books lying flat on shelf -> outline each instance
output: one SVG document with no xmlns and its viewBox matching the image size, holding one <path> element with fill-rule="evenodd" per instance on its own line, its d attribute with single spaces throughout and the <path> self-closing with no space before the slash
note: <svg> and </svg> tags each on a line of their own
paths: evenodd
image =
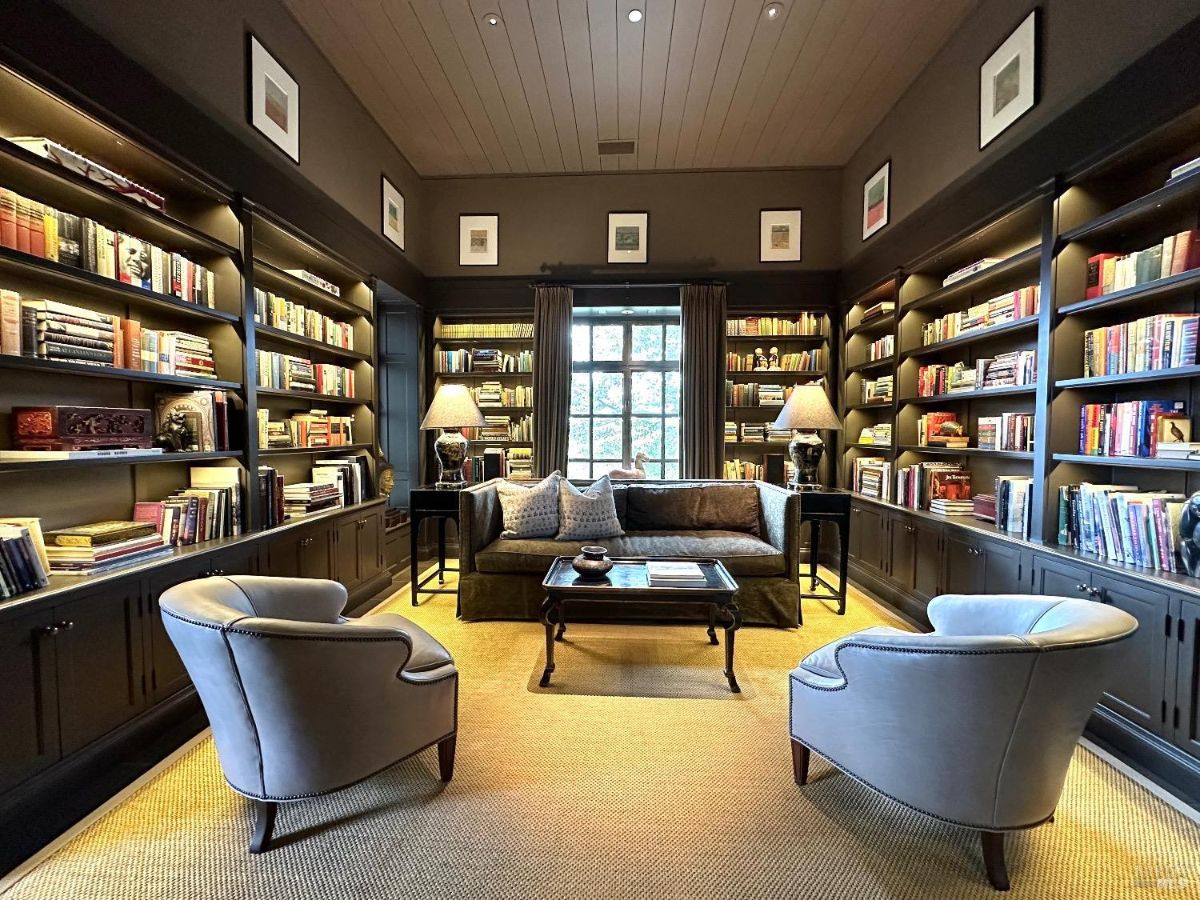
<svg viewBox="0 0 1200 900">
<path fill-rule="evenodd" d="M 887 375 L 872 379 L 863 379 L 861 386 L 861 403 L 884 403 L 891 402 L 893 393 L 894 376 Z"/>
<path fill-rule="evenodd" d="M 1134 485 L 1094 484 L 1086 483 L 1060 486 L 1058 492 L 1058 543 L 1117 562 L 1167 572 L 1184 571 L 1178 556 L 1179 543 L 1178 527 L 1187 498 L 1184 494 L 1161 491 L 1141 492 Z"/>
<path fill-rule="evenodd" d="M 153 526 L 137 521 L 108 520 L 100 522 L 47 531 L 44 535 L 47 547 L 92 547 L 121 542 L 144 537 L 154 531 Z"/>
<path fill-rule="evenodd" d="M 341 291 L 339 287 L 318 275 L 304 269 L 297 268 L 284 270 L 287 274 L 335 297 L 341 297 Z"/>
<path fill-rule="evenodd" d="M 163 542 L 163 536 L 155 531 L 145 537 L 94 547 L 72 546 L 68 547 L 48 546 L 47 550 L 52 574 L 95 575 L 125 566 L 172 554 L 173 548 Z"/>
<path fill-rule="evenodd" d="M 1190 423 L 1184 414 L 1183 401 L 1158 400 L 1144 400 L 1105 404 L 1085 404 L 1080 409 L 1079 454 L 1101 456 L 1156 457 L 1161 424 L 1167 426 L 1167 435 L 1177 440 L 1190 437 Z M 1176 434 L 1169 431 L 1172 425 Z"/>
<path fill-rule="evenodd" d="M 967 278 L 995 265 L 1004 262 L 1005 258 L 989 258 L 981 259 L 959 269 L 946 276 L 942 282 L 943 286 L 947 286 L 963 279 Z"/>
<path fill-rule="evenodd" d="M 338 484 L 330 482 L 321 483 L 311 482 L 302 482 L 285 485 L 283 491 L 285 517 L 290 519 L 316 512 L 342 506 L 342 495 Z"/>
<path fill-rule="evenodd" d="M 1166 183 L 1169 184 L 1190 174 L 1194 171 L 1200 170 L 1200 156 L 1171 169 L 1168 179 Z"/>
<path fill-rule="evenodd" d="M 162 212 L 166 212 L 166 202 L 164 197 L 154 191 L 127 178 L 48 138 L 31 136 L 27 137 L 11 137 L 6 140 L 27 150 L 134 202 Z"/>
<path fill-rule="evenodd" d="M 877 445 L 890 446 L 892 438 L 892 423 L 880 423 L 872 426 L 863 427 L 860 432 L 858 440 L 859 445 Z"/>
<path fill-rule="evenodd" d="M 530 413 L 516 419 L 501 415 L 485 415 L 485 426 L 475 427 L 466 427 L 461 430 L 468 441 L 490 442 L 533 441 L 533 415 Z"/>
<path fill-rule="evenodd" d="M 1200 459 L 1200 442 L 1170 442 L 1158 441 L 1156 448 L 1155 457 L 1162 459 Z"/>
<path fill-rule="evenodd" d="M 343 349 L 353 349 L 353 325 L 336 320 L 314 309 L 262 289 L 255 286 L 254 291 L 256 307 L 255 316 L 256 323 L 318 341 Z"/>
<path fill-rule="evenodd" d="M 707 581 L 704 572 L 698 564 L 693 562 L 682 562 L 654 561 L 646 561 L 647 580 L 650 586 L 659 587 L 701 587 L 706 585 Z"/>
<path fill-rule="evenodd" d="M 757 316 L 728 319 L 726 325 L 727 336 L 817 336 L 822 334 L 823 313 L 804 311 L 793 317 Z"/>
<path fill-rule="evenodd" d="M 782 406 L 793 390 L 793 385 L 783 386 L 776 384 L 736 383 L 731 380 L 726 380 L 726 405 L 733 407 L 751 407 Z"/>
<path fill-rule="evenodd" d="M 1190 229 L 1164 237 L 1162 241 L 1142 250 L 1127 254 L 1102 253 L 1091 256 L 1087 262 L 1085 298 L 1091 299 L 1182 273 L 1200 267 L 1200 229 Z"/>
<path fill-rule="evenodd" d="M 1193 314 L 1160 314 L 1117 325 L 1085 330 L 1083 344 L 1083 358 L 1084 377 L 1090 377 L 1167 369 L 1195 365 L 1197 360 L 1197 334 L 1200 316 Z"/>
<path fill-rule="evenodd" d="M 957 448 L 965 448 L 969 446 L 969 438 L 966 434 L 963 425 L 958 420 L 956 412 L 931 412 L 920 416 L 917 426 L 918 444 L 923 446 Z"/>
<path fill-rule="evenodd" d="M 458 340 L 480 338 L 532 338 L 534 333 L 533 323 L 510 322 L 506 323 L 440 323 L 435 332 L 435 338 Z"/>
<path fill-rule="evenodd" d="M 882 300 L 874 303 L 864 308 L 859 324 L 866 324 L 872 320 L 894 312 L 896 308 L 896 301 L 886 300 Z"/>
<path fill-rule="evenodd" d="M 5 599 L 49 585 L 50 565 L 40 528 L 40 521 L 35 518 L 0 518 L 0 599 Z"/>
<path fill-rule="evenodd" d="M 1040 309 L 1040 290 L 1037 284 L 1022 289 L 1006 293 L 974 305 L 965 310 L 948 313 L 922 326 L 922 345 L 927 346 L 992 327 L 1001 325 L 1037 314 Z"/>
<path fill-rule="evenodd" d="M 482 408 L 491 407 L 531 407 L 533 403 L 533 393 L 532 386 L 523 384 L 507 387 L 498 381 L 487 381 L 470 390 L 477 405 Z"/>
<path fill-rule="evenodd" d="M 126 449 L 63 450 L 0 450 L 0 462 L 30 462 L 63 461 L 114 458 L 133 458 L 162 456 L 165 451 L 161 448 L 128 448 Z"/>
<path fill-rule="evenodd" d="M 930 512 L 941 515 L 952 516 L 972 516 L 974 512 L 974 503 L 969 500 L 932 499 L 930 503 Z"/>
</svg>

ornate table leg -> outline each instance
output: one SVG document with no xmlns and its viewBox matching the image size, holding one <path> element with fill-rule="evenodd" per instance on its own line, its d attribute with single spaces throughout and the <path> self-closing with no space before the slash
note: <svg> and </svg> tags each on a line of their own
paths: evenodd
<svg viewBox="0 0 1200 900">
<path fill-rule="evenodd" d="M 726 608 L 726 612 L 730 617 L 730 621 L 725 630 L 725 675 L 728 680 L 731 691 L 736 694 L 741 692 L 734 673 L 734 657 L 735 635 L 741 624 L 741 616 L 739 607 L 732 600 Z"/>
<path fill-rule="evenodd" d="M 716 633 L 716 624 L 718 605 L 714 603 L 709 605 L 709 621 L 707 633 L 711 645 L 718 645 L 719 643 Z"/>
<path fill-rule="evenodd" d="M 444 585 L 444 576 L 446 569 L 446 519 L 443 515 L 438 518 L 438 581 L 439 585 Z"/>
<path fill-rule="evenodd" d="M 540 687 L 549 686 L 551 675 L 555 669 L 554 656 L 554 635 L 555 631 L 552 613 L 555 609 L 556 603 L 549 595 L 543 602 L 540 611 L 540 617 L 545 629 L 546 649 L 546 665 L 542 676 L 539 682 Z"/>
<path fill-rule="evenodd" d="M 558 604 L 557 613 L 558 626 L 555 641 L 562 641 L 566 631 L 566 627 L 565 602 Z"/>
</svg>

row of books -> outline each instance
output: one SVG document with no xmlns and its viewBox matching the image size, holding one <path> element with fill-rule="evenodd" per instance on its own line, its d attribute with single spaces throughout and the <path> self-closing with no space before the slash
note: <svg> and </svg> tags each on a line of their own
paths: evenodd
<svg viewBox="0 0 1200 900">
<path fill-rule="evenodd" d="M 435 351 L 435 372 L 439 374 L 469 373 L 476 372 L 532 372 L 533 354 L 531 350 L 522 350 L 515 354 L 509 354 L 497 349 L 484 349 L 478 348 L 441 351 Z"/>
<path fill-rule="evenodd" d="M 525 384 L 506 387 L 500 382 L 487 381 L 482 383 L 477 387 L 471 389 L 472 396 L 478 406 L 483 407 L 531 407 L 533 403 L 533 387 Z"/>
<path fill-rule="evenodd" d="M 95 312 L 87 308 L 46 299 L 24 299 L 16 291 L 0 290 L 0 352 L 33 358 L 196 378 L 216 378 L 215 363 L 208 338 L 182 331 L 143 328 L 139 321 Z"/>
<path fill-rule="evenodd" d="M 534 329 L 533 323 L 440 323 L 436 334 L 436 338 L 457 339 L 490 338 L 533 338 Z"/>
<path fill-rule="evenodd" d="M 1086 330 L 1084 334 L 1083 351 L 1084 377 L 1089 377 L 1173 368 L 1193 365 L 1197 362 L 1197 338 L 1200 316 L 1193 314 L 1157 314 L 1121 324 Z"/>
<path fill-rule="evenodd" d="M 893 428 L 892 423 L 886 422 L 863 427 L 858 435 L 858 443 L 861 445 L 890 446 L 892 442 Z"/>
<path fill-rule="evenodd" d="M 922 344 L 928 346 L 972 332 L 1018 320 L 1038 313 L 1040 309 L 1040 290 L 1038 285 L 1034 285 L 1006 293 L 969 307 L 965 310 L 948 313 L 922 326 Z"/>
<path fill-rule="evenodd" d="M 728 480 L 758 480 L 781 485 L 791 482 L 795 477 L 795 466 L 784 454 L 763 454 L 759 462 L 738 458 L 725 461 L 723 465 L 723 479 Z"/>
<path fill-rule="evenodd" d="M 1102 253 L 1091 256 L 1087 262 L 1085 298 L 1091 299 L 1174 275 L 1200 267 L 1200 229 L 1189 229 L 1166 237 L 1161 241 L 1145 249 L 1126 254 Z"/>
<path fill-rule="evenodd" d="M 860 324 L 865 324 L 872 320 L 895 312 L 896 304 L 894 300 L 882 300 L 873 303 L 864 308 L 860 320 Z"/>
<path fill-rule="evenodd" d="M 259 447 L 271 449 L 300 448 L 316 448 L 346 446 L 354 443 L 353 415 L 333 415 L 322 409 L 315 409 L 293 413 L 290 417 L 284 420 L 269 420 L 269 410 L 259 407 L 257 414 Z"/>
<path fill-rule="evenodd" d="M 314 309 L 262 289 L 255 286 L 254 291 L 256 307 L 254 322 L 344 349 L 353 349 L 353 325 L 336 320 Z"/>
<path fill-rule="evenodd" d="M 851 463 L 850 481 L 852 490 L 866 497 L 890 502 L 892 495 L 892 463 L 884 457 L 859 456 L 854 458 Z"/>
<path fill-rule="evenodd" d="M 951 365 L 939 364 L 922 365 L 918 370 L 917 383 L 918 396 L 927 397 L 973 390 L 1033 384 L 1036 378 L 1036 350 L 1019 350 L 1000 354 L 993 358 L 982 358 L 973 363 L 959 362 Z"/>
<path fill-rule="evenodd" d="M 333 457 L 317 460 L 313 464 L 309 481 L 287 484 L 282 474 L 272 466 L 260 465 L 256 485 L 261 520 L 265 527 L 274 527 L 289 519 L 333 508 L 339 508 L 363 502 L 370 495 L 369 464 L 366 455 L 344 457 Z"/>
<path fill-rule="evenodd" d="M 110 228 L 92 219 L 61 211 L 6 188 L 0 188 L 0 246 L 36 257 L 83 269 L 104 277 L 211 308 L 215 306 L 215 274 L 182 254 L 161 248 L 147 241 Z"/>
<path fill-rule="evenodd" d="M 791 428 L 775 428 L 772 424 L 751 422 L 737 423 L 733 421 L 725 421 L 724 436 L 726 443 L 789 443 L 795 433 Z"/>
<path fill-rule="evenodd" d="M 151 525 L 167 547 L 186 546 L 206 541 L 241 535 L 244 525 L 240 471 L 237 467 L 193 467 L 190 472 L 190 487 L 175 492 L 161 501 L 141 501 L 134 505 L 133 520 Z"/>
<path fill-rule="evenodd" d="M 518 420 L 514 420 L 507 416 L 484 416 L 485 426 L 464 428 L 463 433 L 468 440 L 485 442 L 492 441 L 500 442 L 513 441 L 525 442 L 533 440 L 533 414 L 526 414 Z"/>
<path fill-rule="evenodd" d="M 341 289 L 336 285 L 323 277 L 312 272 L 301 268 L 285 269 L 286 273 L 303 282 L 335 297 L 341 297 Z"/>
<path fill-rule="evenodd" d="M 823 331 L 823 314 L 814 312 L 802 312 L 793 317 L 762 316 L 728 319 L 726 324 L 727 336 L 813 336 L 821 335 Z"/>
<path fill-rule="evenodd" d="M 0 599 L 6 599 L 36 590 L 49 584 L 50 566 L 38 518 L 0 518 Z"/>
<path fill-rule="evenodd" d="M 1179 524 L 1187 499 L 1186 494 L 1161 491 L 1142 492 L 1134 485 L 1094 484 L 1086 483 L 1059 486 L 1058 492 L 1058 543 L 1116 562 L 1159 571 L 1174 572 L 1184 571 L 1179 556 Z"/>
<path fill-rule="evenodd" d="M 886 334 L 871 343 L 868 348 L 868 361 L 874 361 L 888 359 L 895 355 L 895 334 Z"/>
<path fill-rule="evenodd" d="M 533 478 L 533 457 L 531 448 L 511 448 L 487 447 L 482 454 L 473 455 L 466 460 L 464 466 L 464 477 L 470 482 L 481 482 L 497 478 L 508 478 L 518 480 L 525 480 Z"/>
<path fill-rule="evenodd" d="M 265 388 L 310 392 L 351 398 L 355 397 L 355 377 L 352 369 L 332 364 L 314 364 L 310 359 L 270 351 L 256 350 L 257 372 L 257 386 Z"/>
<path fill-rule="evenodd" d="M 1034 417 L 1030 414 L 1009 412 L 994 416 L 979 416 L 976 422 L 978 448 L 986 450 L 1017 451 L 1025 452 L 1032 451 L 1034 447 Z"/>
<path fill-rule="evenodd" d="M 1174 443 L 1190 441 L 1191 426 L 1182 401 L 1158 400 L 1142 400 L 1103 404 L 1084 404 L 1080 411 L 1079 452 L 1086 455 L 1140 457 L 1153 457 L 1157 455 L 1159 441 Z"/>
<path fill-rule="evenodd" d="M 731 372 L 758 371 L 818 371 L 822 369 L 824 361 L 823 350 L 817 349 L 779 354 L 776 348 L 771 348 L 769 355 L 757 351 L 752 353 L 741 354 L 733 352 L 727 353 L 726 369 Z"/>
<path fill-rule="evenodd" d="M 776 384 L 768 384 L 750 383 L 740 384 L 726 379 L 726 406 L 731 407 L 775 407 L 782 406 L 793 390 L 793 386 L 784 386 Z"/>
<path fill-rule="evenodd" d="M 971 503 L 971 472 L 960 464 L 943 462 L 921 462 L 911 465 L 896 468 L 894 498 L 898 504 L 912 509 L 931 510 L 931 502 L 935 500 Z M 943 510 L 958 509 L 943 502 Z"/>
<path fill-rule="evenodd" d="M 861 383 L 861 403 L 890 402 L 893 396 L 894 376 L 886 375 L 873 379 L 863 379 Z"/>
</svg>

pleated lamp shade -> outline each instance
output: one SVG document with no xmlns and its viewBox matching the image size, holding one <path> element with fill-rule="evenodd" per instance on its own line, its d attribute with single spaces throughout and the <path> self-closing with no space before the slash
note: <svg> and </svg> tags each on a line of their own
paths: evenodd
<svg viewBox="0 0 1200 900">
<path fill-rule="evenodd" d="M 833 409 L 823 386 L 819 384 L 796 385 L 772 426 L 781 429 L 838 430 L 842 429 L 842 423 Z"/>
<path fill-rule="evenodd" d="M 468 386 L 459 384 L 443 384 L 438 390 L 420 425 L 420 429 L 479 427 L 486 424 L 483 416 L 471 395 Z"/>
</svg>

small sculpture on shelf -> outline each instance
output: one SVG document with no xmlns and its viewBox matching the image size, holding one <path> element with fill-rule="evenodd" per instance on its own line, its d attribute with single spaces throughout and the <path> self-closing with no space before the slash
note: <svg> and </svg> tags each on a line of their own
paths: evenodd
<svg viewBox="0 0 1200 900">
<path fill-rule="evenodd" d="M 1190 497 L 1183 510 L 1179 524 L 1180 552 L 1185 570 L 1191 577 L 1200 577 L 1200 492 L 1196 492 Z"/>
<path fill-rule="evenodd" d="M 161 422 L 159 430 L 154 439 L 154 446 L 160 447 L 169 452 L 184 452 L 194 444 L 194 436 L 186 415 L 181 411 L 173 411 L 166 415 Z"/>
<path fill-rule="evenodd" d="M 610 479 L 615 480 L 641 480 L 646 478 L 645 464 L 648 460 L 648 456 L 643 452 L 639 451 L 634 458 L 633 468 L 629 469 L 617 468 L 610 470 L 609 475 Z"/>
<path fill-rule="evenodd" d="M 768 359 L 761 347 L 754 348 L 754 362 L 753 367 L 754 371 L 763 371 L 768 369 Z"/>
<path fill-rule="evenodd" d="M 768 368 L 772 370 L 776 370 L 780 369 L 780 355 L 778 346 L 772 346 L 769 351 L 769 355 Z"/>
</svg>

